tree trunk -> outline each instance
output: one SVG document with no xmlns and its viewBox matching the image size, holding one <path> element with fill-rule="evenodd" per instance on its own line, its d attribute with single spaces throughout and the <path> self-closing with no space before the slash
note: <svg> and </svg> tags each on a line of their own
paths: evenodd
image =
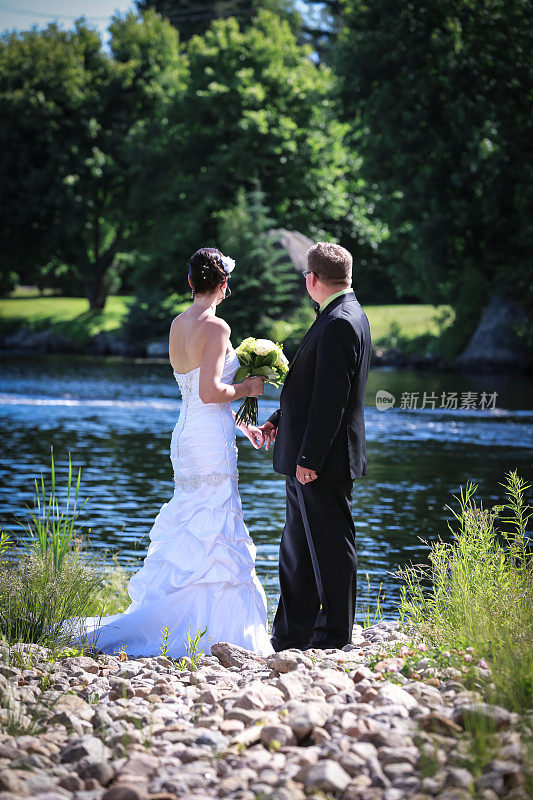
<svg viewBox="0 0 533 800">
<path fill-rule="evenodd" d="M 102 310 L 104 309 L 107 297 L 107 283 L 105 274 L 95 273 L 89 277 L 84 282 L 85 293 L 90 305 L 90 310 Z"/>
<path fill-rule="evenodd" d="M 113 264 L 117 250 L 122 239 L 122 227 L 119 226 L 117 233 L 113 242 L 106 251 L 97 255 L 93 262 L 88 261 L 83 272 L 83 282 L 85 294 L 89 302 L 91 310 L 103 310 L 105 306 L 109 288 L 108 273 Z M 97 220 L 94 227 L 94 252 L 99 254 L 100 244 L 100 226 Z"/>
<path fill-rule="evenodd" d="M 109 288 L 108 274 L 114 260 L 116 247 L 112 246 L 107 252 L 98 257 L 95 261 L 87 263 L 84 272 L 83 283 L 85 294 L 89 302 L 91 310 L 103 310 L 105 306 Z"/>
</svg>

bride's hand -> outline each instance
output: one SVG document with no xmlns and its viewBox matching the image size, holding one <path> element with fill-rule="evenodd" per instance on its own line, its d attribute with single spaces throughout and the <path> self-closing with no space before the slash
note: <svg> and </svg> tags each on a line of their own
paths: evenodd
<svg viewBox="0 0 533 800">
<path fill-rule="evenodd" d="M 264 390 L 265 379 L 262 377 L 248 377 L 244 379 L 244 383 L 246 387 L 246 393 L 248 397 L 257 397 L 263 394 Z"/>
<path fill-rule="evenodd" d="M 260 449 L 264 442 L 264 437 L 263 433 L 261 429 L 255 426 L 249 426 L 242 424 L 238 427 L 241 431 L 251 443 L 255 449 Z"/>
</svg>

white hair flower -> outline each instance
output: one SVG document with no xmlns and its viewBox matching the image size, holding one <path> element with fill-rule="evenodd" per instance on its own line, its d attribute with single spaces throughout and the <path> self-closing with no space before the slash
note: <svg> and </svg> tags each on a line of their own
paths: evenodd
<svg viewBox="0 0 533 800">
<path fill-rule="evenodd" d="M 235 266 L 235 261 L 229 257 L 223 255 L 221 259 L 225 272 L 229 275 L 234 270 Z"/>
</svg>

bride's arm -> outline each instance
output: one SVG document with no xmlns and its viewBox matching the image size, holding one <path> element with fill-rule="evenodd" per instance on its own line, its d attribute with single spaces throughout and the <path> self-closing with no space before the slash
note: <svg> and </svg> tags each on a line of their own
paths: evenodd
<svg viewBox="0 0 533 800">
<path fill-rule="evenodd" d="M 227 384 L 222 382 L 222 377 L 225 361 L 225 357 L 229 342 L 230 328 L 224 321 L 218 318 L 214 318 L 208 322 L 207 336 L 200 366 L 199 387 L 200 398 L 204 404 L 213 403 L 226 403 L 249 396 L 260 396 L 264 390 L 264 382 L 263 378 L 251 377 L 245 378 L 243 382 L 235 384 Z"/>
</svg>

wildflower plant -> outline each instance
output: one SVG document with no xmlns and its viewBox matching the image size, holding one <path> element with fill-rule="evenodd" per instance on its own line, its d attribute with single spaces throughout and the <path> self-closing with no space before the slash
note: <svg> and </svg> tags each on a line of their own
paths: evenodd
<svg viewBox="0 0 533 800">
<path fill-rule="evenodd" d="M 431 644 L 461 651 L 468 657 L 468 647 L 492 669 L 495 699 L 516 710 L 531 706 L 533 697 L 533 571 L 526 530 L 532 512 L 525 499 L 529 485 L 513 470 L 505 475 L 504 487 L 506 498 L 504 503 L 489 509 L 475 499 L 477 486 L 471 482 L 455 497 L 459 509 L 451 509 L 453 519 L 449 526 L 454 538 L 449 543 L 439 539 L 430 544 L 429 563 L 402 567 L 397 574 L 403 581 L 399 609 L 402 621 L 412 623 Z"/>
</svg>

